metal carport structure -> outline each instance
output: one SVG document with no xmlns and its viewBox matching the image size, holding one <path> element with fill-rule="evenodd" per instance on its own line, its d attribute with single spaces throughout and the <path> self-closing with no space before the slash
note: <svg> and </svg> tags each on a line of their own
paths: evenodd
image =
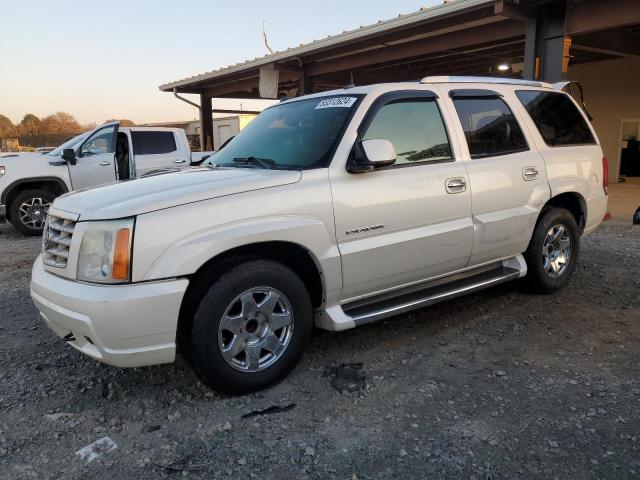
<svg viewBox="0 0 640 480">
<path fill-rule="evenodd" d="M 199 94 L 202 146 L 213 136 L 212 101 L 216 98 L 266 98 L 260 94 L 260 77 L 268 75 L 277 82 L 277 96 L 296 96 L 343 87 L 350 83 L 361 84 L 418 79 L 428 75 L 499 75 L 554 81 L 565 79 L 571 66 L 629 56 L 640 57 L 640 0 L 457 0 L 396 17 L 241 63 L 162 85 L 159 89 L 166 92 Z M 506 72 L 498 70 L 499 65 L 508 65 Z"/>
</svg>

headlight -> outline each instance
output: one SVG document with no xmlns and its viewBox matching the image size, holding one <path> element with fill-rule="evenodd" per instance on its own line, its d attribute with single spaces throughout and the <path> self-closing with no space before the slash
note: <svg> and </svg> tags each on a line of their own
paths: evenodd
<svg viewBox="0 0 640 480">
<path fill-rule="evenodd" d="M 3 176 L 5 173 L 5 166 L 0 166 L 0 176 Z"/>
<path fill-rule="evenodd" d="M 80 248 L 77 273 L 78 280 L 102 283 L 124 283 L 130 281 L 130 270 L 131 250 L 134 222 L 134 218 L 129 219 L 87 222 Z"/>
</svg>

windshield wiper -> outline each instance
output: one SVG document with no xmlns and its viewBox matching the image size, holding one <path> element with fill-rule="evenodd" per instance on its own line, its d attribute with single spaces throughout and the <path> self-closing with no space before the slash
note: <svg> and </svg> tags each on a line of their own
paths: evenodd
<svg viewBox="0 0 640 480">
<path fill-rule="evenodd" d="M 256 165 L 262 168 L 267 169 L 271 169 L 276 166 L 276 162 L 270 159 L 263 158 L 259 158 L 254 156 L 250 156 L 248 157 L 237 157 L 233 159 L 233 163 L 237 165 Z"/>
</svg>

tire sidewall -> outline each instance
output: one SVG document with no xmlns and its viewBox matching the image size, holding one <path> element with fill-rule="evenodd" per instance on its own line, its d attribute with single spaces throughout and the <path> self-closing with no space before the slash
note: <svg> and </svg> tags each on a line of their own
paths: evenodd
<svg viewBox="0 0 640 480">
<path fill-rule="evenodd" d="M 56 197 L 56 195 L 50 191 L 38 189 L 30 189 L 19 193 L 13 198 L 9 207 L 10 213 L 10 217 L 9 219 L 16 229 L 25 234 L 34 236 L 42 234 L 43 229 L 34 229 L 22 223 L 20 219 L 19 210 L 19 206 L 27 200 L 31 198 L 39 197 L 45 199 L 51 204 Z"/>
<path fill-rule="evenodd" d="M 561 208 L 554 208 L 545 213 L 537 224 L 533 237 L 526 254 L 527 263 L 529 271 L 528 276 L 531 284 L 534 289 L 542 293 L 550 293 L 558 290 L 564 287 L 570 280 L 576 268 L 580 247 L 580 236 L 574 216 L 568 210 Z M 556 225 L 563 225 L 569 232 L 571 239 L 571 256 L 566 270 L 558 277 L 552 278 L 545 272 L 542 257 L 542 248 L 548 231 Z"/>
<path fill-rule="evenodd" d="M 256 260 L 235 267 L 214 282 L 202 299 L 194 317 L 191 335 L 191 360 L 197 374 L 204 382 L 225 393 L 242 393 L 263 388 L 282 379 L 295 367 L 307 346 L 312 329 L 313 311 L 309 295 L 302 281 L 293 271 L 275 262 L 270 261 Z M 257 372 L 243 372 L 235 369 L 226 362 L 220 350 L 218 339 L 218 330 L 224 314 L 231 302 L 246 290 L 255 287 L 270 287 L 279 291 L 288 299 L 293 312 L 294 326 L 290 342 L 281 357 L 273 364 L 264 370 Z"/>
</svg>

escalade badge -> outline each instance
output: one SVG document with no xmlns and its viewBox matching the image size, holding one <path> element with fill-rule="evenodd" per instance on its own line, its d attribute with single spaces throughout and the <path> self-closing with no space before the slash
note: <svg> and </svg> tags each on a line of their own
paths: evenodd
<svg viewBox="0 0 640 480">
<path fill-rule="evenodd" d="M 378 225 L 369 226 L 358 228 L 352 230 L 348 230 L 346 231 L 346 235 L 361 233 L 384 228 L 384 224 L 376 224 Z"/>
</svg>

